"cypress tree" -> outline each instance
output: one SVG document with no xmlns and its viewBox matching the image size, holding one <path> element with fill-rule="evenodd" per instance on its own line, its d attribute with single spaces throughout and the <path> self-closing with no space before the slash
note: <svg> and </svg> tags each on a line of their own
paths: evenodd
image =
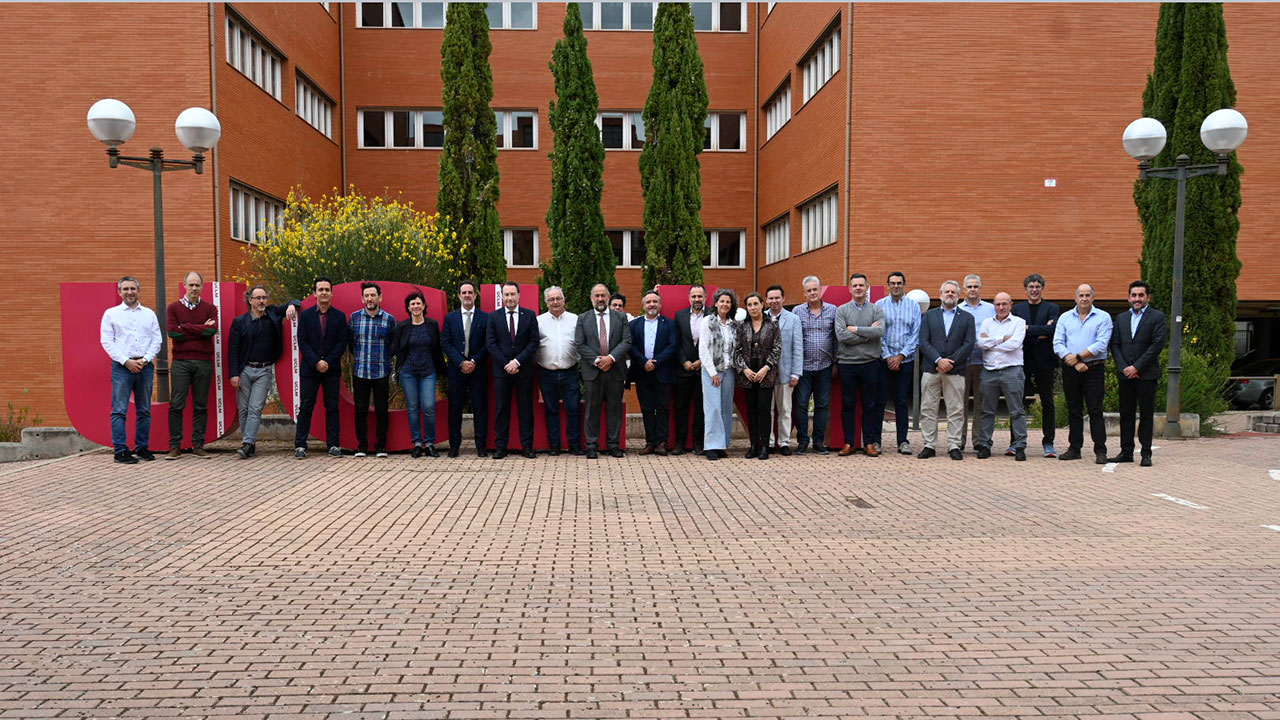
<svg viewBox="0 0 1280 720">
<path fill-rule="evenodd" d="M 689 3 L 662 3 L 658 9 L 653 31 L 652 84 L 643 112 L 643 119 L 647 136 L 639 161 L 643 194 L 646 261 L 643 271 L 643 282 L 646 289 L 661 284 L 680 284 L 702 282 L 702 260 L 706 243 L 700 217 L 701 204 L 699 154 L 703 150 L 704 128 L 708 107 L 708 94 Z"/>
<path fill-rule="evenodd" d="M 497 164 L 497 124 L 490 104 L 493 94 L 492 72 L 489 61 L 491 47 L 485 3 L 449 3 L 441 52 L 442 100 L 445 136 L 439 166 L 438 213 L 447 217 L 448 241 L 453 283 L 467 278 L 483 282 L 503 282 L 506 278 L 506 265 L 502 248 L 501 229 L 496 204 L 499 198 L 499 174 Z"/>
<path fill-rule="evenodd" d="M 567 310 L 578 314 L 590 308 L 590 288 L 603 281 L 612 291 L 617 289 L 613 251 L 605 235 L 601 208 L 604 152 L 600 131 L 595 123 L 599 102 L 578 3 L 568 3 L 563 28 L 564 37 L 556 42 L 550 63 L 557 99 L 550 103 L 550 124 L 553 131 L 551 201 L 546 217 L 550 232 L 551 262 L 542 264 L 541 288 L 559 285 L 564 289 Z"/>
<path fill-rule="evenodd" d="M 1203 119 L 1211 112 L 1236 105 L 1236 93 L 1228 65 L 1226 32 L 1221 4 L 1164 3 L 1161 8 L 1157 30 L 1155 63 L 1143 95 L 1143 115 L 1161 120 L 1168 132 L 1168 142 L 1151 164 L 1158 167 L 1172 166 L 1177 155 L 1188 154 L 1193 165 L 1216 163 L 1216 155 L 1204 147 L 1198 132 Z M 1206 355 L 1215 366 L 1226 367 L 1234 358 L 1234 324 L 1237 302 L 1236 283 L 1241 267 L 1236 251 L 1241 197 L 1240 175 L 1243 170 L 1233 154 L 1228 174 L 1197 177 L 1187 182 L 1184 246 L 1185 265 L 1183 290 L 1184 348 Z M 1135 182 L 1134 195 L 1144 233 L 1141 267 L 1143 277 L 1153 288 L 1152 304 L 1168 314 L 1171 296 L 1176 197 L 1176 183 L 1164 178 Z"/>
</svg>

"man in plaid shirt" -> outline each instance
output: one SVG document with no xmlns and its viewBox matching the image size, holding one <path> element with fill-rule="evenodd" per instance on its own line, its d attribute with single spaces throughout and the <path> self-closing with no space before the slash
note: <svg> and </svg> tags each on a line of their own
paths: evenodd
<svg viewBox="0 0 1280 720">
<path fill-rule="evenodd" d="M 352 386 L 355 411 L 357 446 L 355 457 L 366 457 L 368 450 L 368 414 L 370 393 L 372 393 L 376 423 L 376 457 L 387 458 L 389 384 L 392 362 L 392 349 L 396 320 L 394 316 L 381 308 L 382 295 L 380 286 L 373 282 L 365 282 L 360 285 L 365 308 L 350 315 L 349 328 L 354 358 L 352 377 Z"/>
<path fill-rule="evenodd" d="M 807 276 L 802 283 L 806 303 L 797 306 L 791 311 L 800 318 L 803 343 L 803 368 L 793 400 L 793 410 L 797 432 L 797 453 L 807 453 L 810 444 L 809 403 L 812 397 L 814 406 L 814 419 L 812 435 L 813 451 L 820 454 L 828 454 L 825 437 L 828 420 L 835 345 L 834 325 L 836 305 L 822 301 L 822 287 L 817 276 Z"/>
</svg>

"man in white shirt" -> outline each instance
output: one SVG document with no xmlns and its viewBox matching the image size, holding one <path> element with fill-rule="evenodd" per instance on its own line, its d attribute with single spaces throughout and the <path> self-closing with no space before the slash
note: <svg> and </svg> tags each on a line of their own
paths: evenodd
<svg viewBox="0 0 1280 720">
<path fill-rule="evenodd" d="M 1024 388 L 1023 346 L 1027 326 L 1025 320 L 1011 314 L 1012 300 L 1009 294 L 1001 292 L 996 295 L 994 301 L 995 315 L 983 321 L 978 329 L 977 344 L 983 351 L 983 366 L 979 390 L 982 406 L 981 421 L 974 447 L 980 460 L 990 457 L 996 411 L 1000 396 L 1003 392 L 1010 415 L 1013 450 L 1017 461 L 1026 461 L 1027 424 L 1024 407 Z"/>
<path fill-rule="evenodd" d="M 582 455 L 581 443 L 579 357 L 575 344 L 575 334 L 578 315 L 566 310 L 563 289 L 553 285 L 544 291 L 544 298 L 548 311 L 537 317 L 540 339 L 536 358 L 540 368 L 539 385 L 545 408 L 549 455 L 560 455 L 560 419 L 562 402 L 566 421 L 566 432 L 569 451 L 576 455 Z"/>
<path fill-rule="evenodd" d="M 148 447 L 151 421 L 150 405 L 154 378 L 153 361 L 161 346 L 160 328 L 155 312 L 139 303 L 140 283 L 135 277 L 125 276 L 118 283 L 118 291 L 123 303 L 105 310 L 100 327 L 100 342 L 111 360 L 111 381 L 112 385 L 111 422 L 114 459 L 115 463 L 130 464 L 156 459 Z M 135 407 L 135 450 L 130 452 L 127 441 L 126 420 L 131 396 Z"/>
</svg>

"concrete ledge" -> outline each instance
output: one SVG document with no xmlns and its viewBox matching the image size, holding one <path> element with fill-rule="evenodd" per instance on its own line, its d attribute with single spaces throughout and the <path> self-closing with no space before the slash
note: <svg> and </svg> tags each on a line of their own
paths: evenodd
<svg viewBox="0 0 1280 720">
<path fill-rule="evenodd" d="M 0 444 L 0 463 L 8 462 L 12 462 L 29 459 L 25 446 L 19 442 L 4 442 Z"/>
<path fill-rule="evenodd" d="M 40 459 L 60 457 L 102 447 L 86 439 L 71 427 L 35 427 L 22 430 L 22 444 L 26 447 L 28 454 L 26 459 Z"/>
<path fill-rule="evenodd" d="M 1200 419 L 1198 414 L 1182 413 L 1180 417 L 1179 424 L 1183 438 L 1200 438 Z M 1108 413 L 1104 414 L 1108 436 L 1119 436 L 1120 432 L 1119 419 L 1119 413 Z M 1158 411 L 1153 419 L 1153 436 L 1158 439 L 1163 436 L 1166 423 L 1166 416 Z M 1088 430 L 1086 417 L 1086 434 Z"/>
</svg>

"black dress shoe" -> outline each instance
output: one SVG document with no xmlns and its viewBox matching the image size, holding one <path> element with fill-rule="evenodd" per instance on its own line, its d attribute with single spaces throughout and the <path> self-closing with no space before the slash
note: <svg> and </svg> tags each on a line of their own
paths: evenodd
<svg viewBox="0 0 1280 720">
<path fill-rule="evenodd" d="M 727 459 L 728 455 L 727 451 L 723 449 L 720 449 L 715 451 L 720 459 Z"/>
<path fill-rule="evenodd" d="M 455 447 L 449 447 L 446 455 L 450 458 L 457 458 L 459 455 L 459 448 Z"/>
<path fill-rule="evenodd" d="M 719 456 L 718 452 L 714 450 L 707 450 L 705 454 L 708 460 L 718 460 Z"/>
<path fill-rule="evenodd" d="M 951 449 L 948 454 L 950 459 L 958 461 L 963 460 L 963 455 L 961 449 Z"/>
<path fill-rule="evenodd" d="M 1021 448 L 1015 448 L 1014 453 L 1015 461 L 1026 461 L 1026 456 L 1025 449 Z"/>
<path fill-rule="evenodd" d="M 666 447 L 662 445 L 655 446 L 654 454 L 661 456 L 665 456 L 669 455 L 669 451 Z"/>
<path fill-rule="evenodd" d="M 620 458 L 624 457 L 624 453 L 621 449 L 616 448 L 609 450 L 609 455 L 614 458 Z"/>
<path fill-rule="evenodd" d="M 978 459 L 986 459 L 990 457 L 991 453 L 990 448 L 983 446 L 978 446 L 976 449 L 976 454 Z"/>
<path fill-rule="evenodd" d="M 1082 458 L 1080 450 L 1072 448 L 1059 456 L 1059 460 L 1065 461 L 1074 460 L 1078 460 Z"/>
<path fill-rule="evenodd" d="M 489 457 L 489 451 L 485 448 L 478 448 L 477 453 L 478 457 L 485 458 Z"/>
<path fill-rule="evenodd" d="M 573 455 L 580 456 L 584 455 L 585 451 L 581 448 L 576 446 L 569 449 L 569 453 L 570 451 Z"/>
<path fill-rule="evenodd" d="M 415 459 L 422 457 L 423 453 L 422 447 L 418 446 L 414 446 L 411 452 L 411 457 Z"/>
<path fill-rule="evenodd" d="M 798 446 L 794 452 L 798 455 L 802 455 L 808 453 L 809 449 L 807 446 Z"/>
<path fill-rule="evenodd" d="M 590 448 L 585 451 L 586 458 L 590 460 L 598 459 L 598 454 L 597 450 L 593 448 Z"/>
<path fill-rule="evenodd" d="M 679 456 L 685 454 L 685 448 L 683 444 L 678 444 L 670 453 L 670 455 L 675 456 Z"/>
<path fill-rule="evenodd" d="M 1108 463 L 1133 463 L 1134 461 L 1132 454 L 1121 454 L 1106 459 Z"/>
<path fill-rule="evenodd" d="M 138 458 L 128 451 L 117 453 L 114 454 L 114 462 L 122 464 L 135 464 L 139 462 Z"/>
<path fill-rule="evenodd" d="M 788 446 L 781 446 L 779 452 L 784 456 L 788 456 L 792 455 L 792 449 Z"/>
<path fill-rule="evenodd" d="M 756 458 L 760 455 L 761 451 L 754 446 L 751 446 L 745 456 L 746 459 L 752 459 Z"/>
<path fill-rule="evenodd" d="M 917 456 L 918 459 L 926 459 L 930 458 L 935 457 L 936 453 L 934 448 L 926 447 L 921 450 Z"/>
<path fill-rule="evenodd" d="M 492 457 L 496 460 L 504 459 L 507 455 L 507 449 L 499 449 L 495 450 Z"/>
<path fill-rule="evenodd" d="M 766 447 L 759 452 L 758 458 L 760 460 L 767 460 L 769 457 L 769 449 Z"/>
<path fill-rule="evenodd" d="M 1140 467 L 1150 467 L 1153 465 L 1151 456 L 1147 455 L 1143 455 L 1140 460 Z"/>
<path fill-rule="evenodd" d="M 1105 453 L 1095 453 L 1095 464 L 1104 465 L 1109 462 Z"/>
<path fill-rule="evenodd" d="M 558 456 L 561 454 L 561 450 L 557 447 L 553 447 L 548 450 L 548 454 L 552 456 Z"/>
<path fill-rule="evenodd" d="M 693 454 L 703 454 L 704 448 L 699 444 L 695 443 L 693 447 Z"/>
<path fill-rule="evenodd" d="M 434 445 L 429 445 L 424 448 L 425 455 L 432 458 L 438 458 L 439 454 Z"/>
<path fill-rule="evenodd" d="M 826 455 L 830 454 L 831 450 L 824 445 L 820 445 L 815 447 L 814 452 L 821 455 Z"/>
<path fill-rule="evenodd" d="M 536 456 L 534 452 L 531 448 L 524 448 L 522 451 L 522 456 L 527 459 L 534 459 Z"/>
</svg>

